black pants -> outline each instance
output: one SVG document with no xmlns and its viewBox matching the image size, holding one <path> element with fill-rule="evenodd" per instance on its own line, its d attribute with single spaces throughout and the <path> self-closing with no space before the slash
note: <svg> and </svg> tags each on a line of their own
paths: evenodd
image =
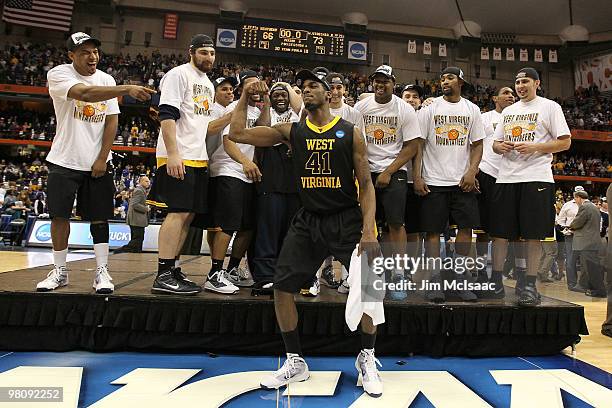
<svg viewBox="0 0 612 408">
<path fill-rule="evenodd" d="M 145 227 L 131 226 L 130 225 L 131 239 L 123 248 L 131 250 L 135 252 L 142 252 L 143 243 L 144 239 Z"/>
<path fill-rule="evenodd" d="M 255 282 L 272 282 L 274 276 L 277 259 L 292 219 L 295 214 L 301 205 L 297 194 L 267 193 L 263 193 L 258 196 L 257 226 L 255 238 L 253 241 L 253 254 L 250 267 Z"/>
</svg>

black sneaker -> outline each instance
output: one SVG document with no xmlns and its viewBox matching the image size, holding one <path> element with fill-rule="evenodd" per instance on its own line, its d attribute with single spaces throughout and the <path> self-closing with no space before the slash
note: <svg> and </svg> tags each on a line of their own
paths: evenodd
<svg viewBox="0 0 612 408">
<path fill-rule="evenodd" d="M 541 298 L 534 284 L 527 284 L 523 289 L 520 294 L 518 301 L 518 306 L 538 306 L 541 302 Z"/>
<path fill-rule="evenodd" d="M 323 283 L 327 286 L 333 289 L 337 289 L 341 284 L 341 282 L 340 281 L 336 279 L 333 268 L 333 265 L 328 265 L 323 268 L 322 273 Z"/>
<path fill-rule="evenodd" d="M 159 274 L 155 280 L 151 292 L 157 294 L 166 294 L 189 295 L 195 295 L 203 290 L 198 286 L 194 287 L 178 279 L 174 276 L 174 272 L 172 269 Z"/>
<path fill-rule="evenodd" d="M 174 278 L 182 282 L 186 285 L 196 288 L 200 288 L 200 286 L 196 283 L 188 279 L 186 274 L 182 272 L 181 268 L 179 267 L 173 267 L 171 269 L 173 273 Z"/>
<path fill-rule="evenodd" d="M 425 295 L 425 299 L 430 302 L 437 303 L 444 303 L 446 299 L 444 293 L 441 289 L 442 285 L 442 281 L 440 275 L 435 275 L 430 279 L 430 287 L 426 290 Z M 437 284 L 441 285 L 439 290 L 437 286 L 431 285 L 431 283 Z"/>
</svg>

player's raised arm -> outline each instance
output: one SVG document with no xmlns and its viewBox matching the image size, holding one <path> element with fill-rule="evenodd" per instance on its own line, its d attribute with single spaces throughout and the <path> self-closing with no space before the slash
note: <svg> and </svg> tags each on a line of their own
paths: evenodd
<svg viewBox="0 0 612 408">
<path fill-rule="evenodd" d="M 247 117 L 247 109 L 249 94 L 256 93 L 267 94 L 268 90 L 267 85 L 262 81 L 246 84 L 243 89 L 243 92 L 233 112 L 230 126 L 229 139 L 237 143 L 250 144 L 259 147 L 265 147 L 274 146 L 275 144 L 289 140 L 289 136 L 291 128 L 291 123 L 278 124 L 273 127 L 262 126 L 246 129 Z"/>
</svg>

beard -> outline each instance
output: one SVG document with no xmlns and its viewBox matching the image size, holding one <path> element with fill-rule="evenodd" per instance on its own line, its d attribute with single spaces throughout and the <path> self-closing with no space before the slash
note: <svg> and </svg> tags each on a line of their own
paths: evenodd
<svg viewBox="0 0 612 408">
<path fill-rule="evenodd" d="M 451 88 L 446 89 L 448 90 L 444 90 L 442 91 L 444 96 L 452 96 L 453 94 L 453 89 Z"/>
<path fill-rule="evenodd" d="M 305 102 L 304 106 L 307 111 L 311 112 L 319 108 L 323 105 L 322 103 L 310 102 L 306 103 Z"/>
</svg>

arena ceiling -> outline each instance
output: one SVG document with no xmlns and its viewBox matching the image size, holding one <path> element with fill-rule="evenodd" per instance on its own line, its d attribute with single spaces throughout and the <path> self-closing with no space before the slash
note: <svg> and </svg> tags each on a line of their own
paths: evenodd
<svg viewBox="0 0 612 408">
<path fill-rule="evenodd" d="M 318 0 L 292 1 L 282 0 L 241 0 L 249 9 L 270 10 L 281 10 L 309 14 L 341 17 L 348 12 L 363 12 L 371 22 L 379 22 L 449 29 L 460 21 L 456 0 L 360 0 L 340 1 Z M 465 20 L 472 20 L 481 26 L 482 32 L 546 35 L 558 35 L 570 22 L 570 13 L 569 0 L 457 0 Z M 612 31 L 612 0 L 571 0 L 573 15 L 573 24 L 583 26 L 591 33 L 595 33 Z"/>
</svg>

